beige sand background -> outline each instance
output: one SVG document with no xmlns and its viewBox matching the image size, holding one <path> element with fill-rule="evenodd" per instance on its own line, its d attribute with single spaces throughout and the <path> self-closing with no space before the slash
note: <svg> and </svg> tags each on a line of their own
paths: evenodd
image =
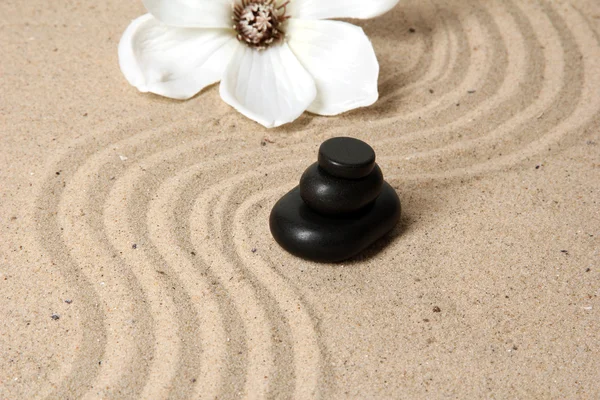
<svg viewBox="0 0 600 400">
<path fill-rule="evenodd" d="M 407 0 L 381 19 L 359 23 L 371 37 L 381 64 L 380 99 L 373 107 L 334 118 L 305 115 L 292 125 L 269 131 L 239 115 L 220 100 L 217 86 L 184 103 L 138 93 L 125 82 L 118 68 L 116 45 L 129 21 L 144 12 L 140 1 L 3 0 L 0 4 L 1 81 L 0 218 L 0 399 L 146 398 L 477 398 L 598 399 L 600 393 L 600 4 L 595 1 Z M 348 134 L 372 143 L 386 177 L 398 191 L 404 204 L 401 226 L 358 259 L 338 265 L 317 265 L 291 257 L 276 245 L 268 232 L 268 212 L 277 199 L 296 184 L 304 168 L 315 160 L 317 147 L 325 138 Z"/>
</svg>

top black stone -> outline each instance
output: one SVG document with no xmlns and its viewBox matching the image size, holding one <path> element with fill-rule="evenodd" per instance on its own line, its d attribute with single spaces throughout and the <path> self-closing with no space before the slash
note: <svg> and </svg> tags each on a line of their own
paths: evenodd
<svg viewBox="0 0 600 400">
<path fill-rule="evenodd" d="M 318 158 L 318 163 L 320 167 L 328 173 L 338 178 L 353 179 L 359 179 L 367 176 L 374 168 L 376 156 L 373 148 L 363 141 L 354 138 L 346 137 L 336 137 L 326 141 L 320 146 Z"/>
</svg>

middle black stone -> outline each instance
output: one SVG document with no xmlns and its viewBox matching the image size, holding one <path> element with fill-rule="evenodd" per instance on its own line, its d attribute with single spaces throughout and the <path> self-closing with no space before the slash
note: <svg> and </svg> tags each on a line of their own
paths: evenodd
<svg viewBox="0 0 600 400">
<path fill-rule="evenodd" d="M 384 181 L 382 172 L 376 163 L 370 173 L 365 177 L 358 179 L 352 179 L 340 178 L 332 175 L 319 166 L 319 163 L 314 163 L 303 174 L 300 181 L 300 194 L 305 203 L 312 209 L 323 214 L 334 215 L 350 213 L 357 211 L 371 203 L 380 195 Z"/>
</svg>

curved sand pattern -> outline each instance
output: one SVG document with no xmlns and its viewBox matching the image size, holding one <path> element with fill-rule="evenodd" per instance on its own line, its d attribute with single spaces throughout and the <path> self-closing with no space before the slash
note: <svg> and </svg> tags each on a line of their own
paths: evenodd
<svg viewBox="0 0 600 400">
<path fill-rule="evenodd" d="M 303 169 L 314 160 L 318 143 L 334 135 L 353 135 L 372 143 L 388 181 L 405 194 L 431 184 L 460 188 L 461 182 L 508 174 L 568 151 L 600 127 L 600 6 L 584 0 L 570 4 L 545 1 L 409 1 L 381 19 L 360 23 L 372 38 L 381 63 L 381 98 L 373 107 L 333 119 L 306 115 L 287 127 L 267 132 L 218 102 L 214 87 L 187 103 L 177 103 L 146 95 L 137 95 L 116 76 L 113 98 L 125 96 L 143 110 L 137 116 L 71 127 L 53 155 L 44 159 L 43 173 L 32 175 L 32 189 L 23 206 L 24 228 L 9 239 L 23 239 L 73 302 L 57 322 L 72 323 L 62 359 L 39 380 L 22 383 L 10 377 L 17 373 L 8 355 L 0 363 L 0 398 L 314 398 L 425 395 L 420 391 L 406 392 L 377 377 L 383 373 L 354 360 L 352 366 L 341 359 L 353 359 L 352 350 L 340 349 L 332 337 L 343 334 L 348 343 L 360 343 L 368 324 L 355 326 L 349 322 L 364 302 L 386 305 L 385 288 L 369 297 L 347 294 L 344 271 L 297 261 L 274 245 L 268 230 L 268 214 L 276 199 L 296 184 Z M 397 238 L 408 225 L 407 218 L 388 238 L 348 265 L 393 265 L 406 251 L 407 243 Z M 381 358 L 378 364 L 388 377 L 406 375 L 406 364 L 419 365 L 407 386 L 424 387 L 427 371 L 419 363 L 421 352 L 407 347 L 403 365 L 394 365 L 393 353 Z M 597 382 L 591 373 L 580 375 L 580 395 L 599 393 Z M 328 281 L 331 306 L 320 304 L 314 286 Z M 501 393 L 527 397 L 547 395 L 540 386 Z M 461 364 L 439 353 L 449 377 Z M 396 327 L 404 336 L 387 336 L 391 348 L 408 340 L 406 331 Z M 116 38 L 125 20 L 136 15 L 134 10 L 109 28 Z M 453 394 L 483 394 L 486 390 L 469 385 Z M 585 357 L 578 362 L 592 370 L 598 362 Z M 535 332 L 535 325 L 522 324 L 522 331 Z M 372 278 L 367 275 L 357 278 L 358 287 Z M 92 108 L 92 100 L 72 100 Z M 444 351 L 463 354 L 461 349 L 445 347 Z M 75 129 L 87 132 L 73 141 Z M 399 283 L 405 293 L 412 290 L 406 282 Z M 474 337 L 485 339 L 483 331 L 475 330 Z M 104 50 L 112 58 L 113 43 Z M 114 2 L 111 13 L 124 7 Z M 432 389 L 441 397 L 451 392 Z"/>
</svg>

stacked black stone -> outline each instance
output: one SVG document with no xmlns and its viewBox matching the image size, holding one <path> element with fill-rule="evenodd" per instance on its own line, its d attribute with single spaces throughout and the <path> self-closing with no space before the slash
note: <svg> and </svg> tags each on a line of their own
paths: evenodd
<svg viewBox="0 0 600 400">
<path fill-rule="evenodd" d="M 353 257 L 391 230 L 399 221 L 401 209 L 400 202 L 396 192 L 383 178 L 382 171 L 376 163 L 376 155 L 371 146 L 357 139 L 346 137 L 328 139 L 319 148 L 318 162 L 310 166 L 301 177 L 300 185 L 281 198 L 273 208 L 270 218 L 270 227 L 275 240 L 285 249 L 295 255 L 309 260 L 323 262 L 338 262 Z"/>
</svg>

